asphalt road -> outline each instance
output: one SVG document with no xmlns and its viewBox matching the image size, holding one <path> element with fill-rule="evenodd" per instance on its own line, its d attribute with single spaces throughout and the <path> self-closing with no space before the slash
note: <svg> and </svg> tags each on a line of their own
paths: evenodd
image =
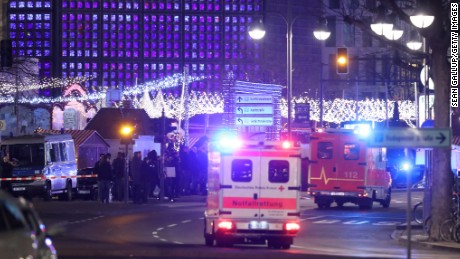
<svg viewBox="0 0 460 259">
<path fill-rule="evenodd" d="M 156 200 L 150 200 L 149 204 L 141 205 L 118 203 L 102 204 L 92 201 L 75 200 L 70 202 L 58 201 L 45 202 L 39 199 L 33 201 L 42 218 L 47 226 L 61 226 L 62 234 L 53 238 L 60 258 L 252 258 L 406 258 L 407 250 L 405 244 L 390 238 L 397 225 L 405 222 L 406 192 L 394 192 L 391 206 L 387 210 L 376 204 L 372 210 L 361 210 L 355 205 L 347 204 L 342 208 L 333 207 L 321 210 L 309 199 L 302 200 L 302 220 L 301 231 L 290 250 L 281 250 L 269 249 L 265 246 L 237 245 L 231 248 L 209 247 L 204 246 L 203 229 L 204 196 L 183 197 L 174 203 L 161 203 Z M 449 251 L 418 247 L 412 247 L 412 258 L 458 258 L 458 254 Z M 412 202 L 414 203 L 421 199 L 422 192 L 414 192 Z"/>
</svg>

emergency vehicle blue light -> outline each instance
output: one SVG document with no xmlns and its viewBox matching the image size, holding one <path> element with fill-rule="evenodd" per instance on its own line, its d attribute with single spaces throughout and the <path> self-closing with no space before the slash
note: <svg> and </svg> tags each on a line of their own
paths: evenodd
<svg viewBox="0 0 460 259">
<path fill-rule="evenodd" d="M 401 166 L 401 170 L 407 171 L 411 169 L 411 167 L 412 167 L 410 162 L 405 161 L 403 162 L 402 162 Z"/>
<path fill-rule="evenodd" d="M 362 137 L 368 137 L 370 135 L 371 129 L 370 125 L 368 124 L 360 124 L 355 126 L 353 132 L 355 132 L 353 133 Z"/>
<path fill-rule="evenodd" d="M 220 148 L 218 149 L 223 149 L 227 150 L 232 149 L 237 149 L 242 147 L 242 140 L 237 137 L 236 135 L 227 133 L 223 133 L 216 135 L 216 138 L 215 138 L 217 145 Z"/>
</svg>

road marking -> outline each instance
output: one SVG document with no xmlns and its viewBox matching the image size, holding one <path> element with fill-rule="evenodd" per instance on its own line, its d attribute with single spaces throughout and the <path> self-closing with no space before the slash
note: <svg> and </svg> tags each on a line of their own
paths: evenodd
<svg viewBox="0 0 460 259">
<path fill-rule="evenodd" d="M 157 228 L 157 231 L 160 231 L 164 229 L 163 227 L 159 227 L 161 228 Z"/>
<path fill-rule="evenodd" d="M 184 220 L 180 223 L 187 223 L 191 222 L 191 220 Z"/>
<path fill-rule="evenodd" d="M 183 245 L 181 244 L 185 244 L 184 243 L 176 241 L 173 241 L 173 243 Z"/>
<path fill-rule="evenodd" d="M 324 216 L 315 216 L 311 217 L 305 218 L 311 220 L 313 219 L 324 218 Z"/>
<path fill-rule="evenodd" d="M 343 222 L 343 224 L 356 224 L 356 225 L 368 223 L 370 222 L 366 220 L 362 221 L 354 220 L 349 221 Z"/>
<path fill-rule="evenodd" d="M 372 225 L 383 226 L 391 226 L 399 224 L 403 223 L 402 222 L 390 221 L 382 221 L 380 222 L 372 223 Z"/>
<path fill-rule="evenodd" d="M 151 233 L 153 234 L 151 235 L 156 235 L 157 233 L 157 231 L 155 231 Z"/>
<path fill-rule="evenodd" d="M 315 221 L 312 223 L 317 224 L 331 224 L 340 222 L 340 220 L 321 220 L 319 221 Z"/>
<path fill-rule="evenodd" d="M 167 226 L 169 228 L 176 226 L 178 225 L 176 224 L 172 224 Z"/>
</svg>

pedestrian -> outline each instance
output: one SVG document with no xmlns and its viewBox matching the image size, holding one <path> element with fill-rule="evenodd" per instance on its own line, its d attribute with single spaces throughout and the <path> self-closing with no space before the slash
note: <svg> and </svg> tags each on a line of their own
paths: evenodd
<svg viewBox="0 0 460 259">
<path fill-rule="evenodd" d="M 0 178 L 11 178 L 13 175 L 13 165 L 9 160 L 9 159 L 8 155 L 4 155 L 1 162 L 0 167 Z M 11 182 L 9 181 L 3 180 L 0 182 L 1 186 L 1 189 L 6 192 L 11 193 Z"/>
<path fill-rule="evenodd" d="M 155 167 L 152 163 L 151 159 L 148 156 L 143 159 L 142 166 L 141 165 L 142 176 L 144 180 L 143 183 L 141 201 L 143 203 L 147 203 L 148 201 L 148 197 L 151 191 L 151 187 L 153 178 L 155 173 Z"/>
<path fill-rule="evenodd" d="M 167 174 L 166 176 L 165 183 L 165 187 L 166 195 L 169 199 L 173 203 L 177 197 L 177 181 L 176 174 L 178 166 L 179 157 L 177 152 L 174 148 L 174 143 L 170 142 L 167 147 L 165 151 L 165 170 Z"/>
<path fill-rule="evenodd" d="M 141 201 L 141 193 L 143 189 L 144 181 L 142 174 L 142 163 L 141 152 L 137 150 L 134 154 L 130 164 L 130 173 L 133 183 L 133 203 L 140 203 Z"/>
<path fill-rule="evenodd" d="M 112 166 L 114 178 L 114 199 L 118 201 L 122 201 L 124 197 L 125 172 L 125 154 L 122 152 L 118 152 L 117 156 L 113 161 Z"/>
<path fill-rule="evenodd" d="M 26 133 L 27 125 L 28 127 L 28 122 L 26 118 L 24 117 L 21 121 L 21 126 L 20 133 L 24 134 Z"/>
<path fill-rule="evenodd" d="M 112 179 L 111 168 L 110 164 L 108 163 L 106 154 L 101 154 L 99 159 L 96 163 L 94 167 L 94 171 L 97 175 L 98 185 L 98 198 L 101 203 L 109 203 L 110 201 L 109 197 L 110 195 L 110 183 Z"/>
<path fill-rule="evenodd" d="M 191 179 L 191 194 L 194 195 L 198 193 L 199 183 L 198 167 L 197 154 L 197 148 L 198 147 L 194 146 L 190 149 L 189 154 L 189 168 Z"/>
<path fill-rule="evenodd" d="M 191 177 L 191 173 L 190 168 L 191 170 L 190 159 L 190 150 L 188 146 L 182 146 L 179 153 L 180 161 L 181 180 L 180 185 L 180 190 L 182 195 L 190 195 L 191 193 L 191 186 L 192 182 Z"/>
<path fill-rule="evenodd" d="M 155 191 L 158 186 L 159 193 L 161 188 L 160 184 L 159 171 L 159 161 L 157 153 L 154 149 L 148 153 L 148 157 L 150 160 L 150 167 L 153 167 L 152 172 L 153 170 L 152 180 L 151 178 L 150 186 L 150 190 L 149 195 L 150 197 L 159 199 L 159 195 L 158 193 L 158 197 L 155 197 Z"/>
<path fill-rule="evenodd" d="M 198 175 L 199 191 L 201 195 L 206 195 L 207 193 L 206 186 L 207 182 L 207 178 L 208 160 L 206 147 L 203 145 L 198 149 L 197 156 L 197 167 Z"/>
</svg>

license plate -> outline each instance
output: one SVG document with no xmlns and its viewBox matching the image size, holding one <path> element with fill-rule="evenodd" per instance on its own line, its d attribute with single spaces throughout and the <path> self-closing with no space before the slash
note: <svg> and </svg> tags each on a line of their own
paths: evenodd
<svg viewBox="0 0 460 259">
<path fill-rule="evenodd" d="M 13 191 L 25 191 L 26 188 L 24 187 L 15 187 L 14 186 Z"/>
<path fill-rule="evenodd" d="M 78 192 L 81 194 L 89 194 L 90 192 L 90 190 L 79 190 Z"/>
<path fill-rule="evenodd" d="M 260 222 L 253 221 L 248 224 L 248 229 L 268 229 L 268 223 L 264 221 Z"/>
<path fill-rule="evenodd" d="M 332 192 L 331 195 L 339 196 L 343 196 L 346 194 L 343 192 Z"/>
</svg>

